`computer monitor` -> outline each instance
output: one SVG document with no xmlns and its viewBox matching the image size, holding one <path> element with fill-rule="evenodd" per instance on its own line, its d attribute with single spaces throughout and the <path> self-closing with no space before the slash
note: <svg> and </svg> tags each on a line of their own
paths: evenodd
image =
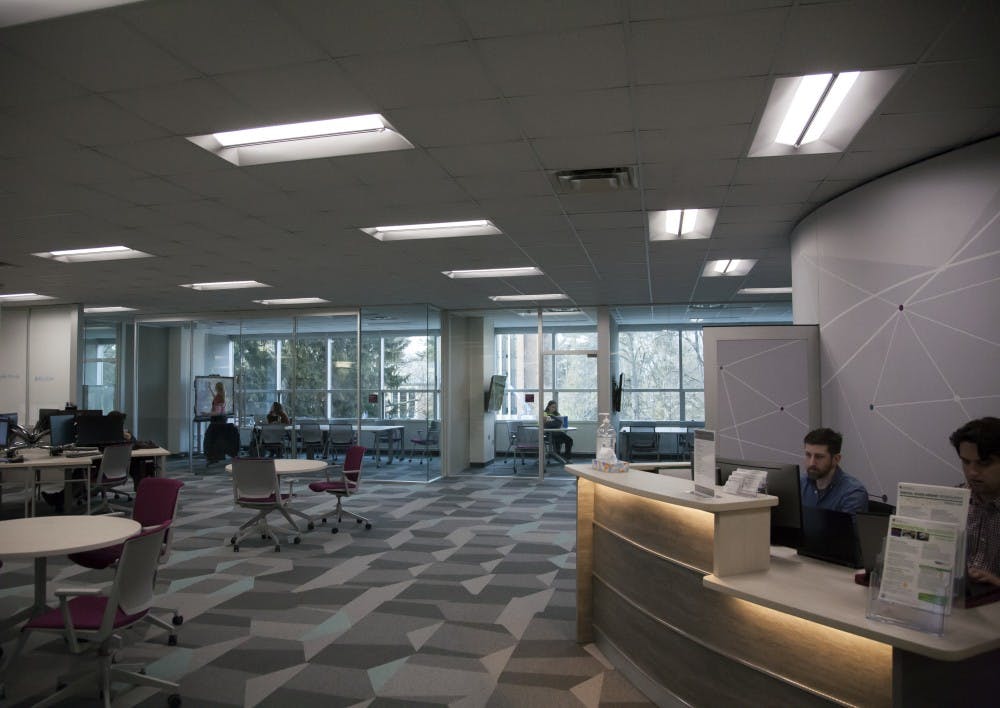
<svg viewBox="0 0 1000 708">
<path fill-rule="evenodd" d="M 76 445 L 83 447 L 101 447 L 106 445 L 124 442 L 124 422 L 122 418 L 117 416 L 111 417 L 107 416 L 81 415 L 77 414 L 76 419 Z"/>
<path fill-rule="evenodd" d="M 38 432 L 50 430 L 50 419 L 52 415 L 56 415 L 62 413 L 64 409 L 46 408 L 40 408 L 37 420 L 36 421 L 35 430 Z"/>
<path fill-rule="evenodd" d="M 65 413 L 52 414 L 49 419 L 50 439 L 50 444 L 54 447 L 62 447 L 73 444 L 76 436 L 75 431 L 75 416 L 73 412 Z"/>
<path fill-rule="evenodd" d="M 0 414 L 0 420 L 4 420 L 8 422 L 8 430 L 12 429 L 18 425 L 18 415 L 17 411 L 12 413 L 4 413 Z"/>
<path fill-rule="evenodd" d="M 8 446 L 9 426 L 7 420 L 0 419 L 0 446 L 6 447 Z"/>
<path fill-rule="evenodd" d="M 869 572 L 875 568 L 877 559 L 882 550 L 883 545 L 888 532 L 888 527 L 890 516 L 886 514 L 869 512 L 857 512 L 854 520 L 860 556 L 861 566 Z"/>
<path fill-rule="evenodd" d="M 802 539 L 798 550 L 798 554 L 854 568 L 863 567 L 855 526 L 854 514 L 815 507 L 803 507 L 802 512 Z"/>
<path fill-rule="evenodd" d="M 777 497 L 779 501 L 777 506 L 771 508 L 771 544 L 798 548 L 801 539 L 802 521 L 801 490 L 798 465 L 793 463 L 765 462 L 716 457 L 716 484 L 723 485 L 736 468 L 766 471 L 767 493 Z"/>
</svg>

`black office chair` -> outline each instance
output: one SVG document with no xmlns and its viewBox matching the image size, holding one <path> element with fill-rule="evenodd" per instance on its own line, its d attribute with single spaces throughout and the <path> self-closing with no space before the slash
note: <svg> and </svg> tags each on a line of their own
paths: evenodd
<svg viewBox="0 0 1000 708">
<path fill-rule="evenodd" d="M 871 513 L 889 515 L 894 514 L 896 510 L 895 506 L 887 503 L 887 495 L 883 494 L 884 495 L 869 495 L 868 510 Z"/>
<path fill-rule="evenodd" d="M 636 426 L 634 425 L 630 427 L 629 438 L 629 451 L 630 459 L 634 460 L 638 456 L 643 455 L 647 456 L 654 455 L 657 461 L 661 459 L 659 434 L 655 431 L 655 427 L 649 426 Z"/>
</svg>

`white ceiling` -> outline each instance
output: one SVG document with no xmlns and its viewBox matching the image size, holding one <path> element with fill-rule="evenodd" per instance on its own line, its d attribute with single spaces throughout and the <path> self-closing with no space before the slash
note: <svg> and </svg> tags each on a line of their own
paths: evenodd
<svg viewBox="0 0 1000 708">
<path fill-rule="evenodd" d="M 420 0 L 152 0 L 0 29 L 0 293 L 31 291 L 86 305 L 126 305 L 147 313 L 261 310 L 252 298 L 321 296 L 340 306 L 427 303 L 450 310 L 492 308 L 488 295 L 563 291 L 579 306 L 745 302 L 739 287 L 790 286 L 788 234 L 804 215 L 844 191 L 905 165 L 1000 132 L 1000 2 L 817 2 L 769 0 L 572 0 Z M 905 68 L 902 78 L 844 153 L 747 159 L 746 155 L 774 78 L 814 71 Z M 190 144 L 185 136 L 363 113 L 381 113 L 416 146 L 413 150 L 239 168 Z M 491 218 L 504 236 L 381 243 L 359 231 L 360 226 Z M 711 240 L 649 243 L 646 210 L 718 207 L 719 217 Z M 548 175 L 554 169 L 633 166 L 640 189 L 612 194 L 556 194 Z M 106 263 L 66 264 L 33 257 L 31 252 L 121 243 L 159 257 Z M 442 269 L 537 265 L 545 276 L 497 281 L 449 280 Z M 759 263 L 746 278 L 701 278 L 705 259 L 754 257 Z M 183 282 L 254 279 L 274 286 L 266 291 L 197 292 L 177 287 Z"/>
</svg>

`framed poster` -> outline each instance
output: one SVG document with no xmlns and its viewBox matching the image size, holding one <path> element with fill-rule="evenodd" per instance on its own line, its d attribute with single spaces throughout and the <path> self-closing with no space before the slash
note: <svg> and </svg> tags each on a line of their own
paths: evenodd
<svg viewBox="0 0 1000 708">
<path fill-rule="evenodd" d="M 235 400 L 234 391 L 235 378 L 215 375 L 196 376 L 194 382 L 195 394 L 194 417 L 233 416 Z"/>
</svg>

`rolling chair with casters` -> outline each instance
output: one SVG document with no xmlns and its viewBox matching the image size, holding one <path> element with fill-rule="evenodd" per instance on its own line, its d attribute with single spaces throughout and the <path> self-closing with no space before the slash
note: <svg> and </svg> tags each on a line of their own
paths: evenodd
<svg viewBox="0 0 1000 708">
<path fill-rule="evenodd" d="M 896 508 L 895 506 L 887 503 L 887 495 L 883 494 L 884 495 L 869 495 L 868 508 L 868 512 L 885 515 L 890 515 L 895 514 Z"/>
<path fill-rule="evenodd" d="M 263 454 L 269 453 L 278 458 L 284 457 L 284 453 L 286 448 L 286 434 L 285 425 L 280 423 L 276 424 L 267 423 L 260 427 L 259 445 Z"/>
<path fill-rule="evenodd" d="M 353 512 L 343 509 L 342 503 L 343 498 L 357 494 L 360 488 L 363 460 L 366 449 L 362 446 L 353 446 L 347 451 L 344 464 L 341 470 L 341 479 L 331 480 L 327 471 L 327 480 L 310 483 L 309 488 L 315 492 L 322 492 L 335 495 L 337 499 L 336 508 L 331 516 L 336 515 L 337 525 L 332 526 L 331 533 L 337 533 L 344 515 L 354 518 L 358 524 L 364 523 L 366 531 L 372 528 L 370 520 Z M 325 523 L 328 517 L 324 516 L 321 520 Z"/>
<path fill-rule="evenodd" d="M 274 550 L 280 553 L 281 547 L 278 537 L 267 521 L 267 515 L 276 511 L 284 516 L 296 533 L 292 542 L 298 545 L 301 541 L 299 528 L 289 513 L 289 503 L 292 497 L 293 482 L 289 482 L 287 493 L 281 493 L 279 480 L 273 458 L 236 458 L 232 464 L 232 479 L 234 502 L 236 506 L 258 511 L 257 515 L 242 525 L 230 539 L 234 552 L 238 552 L 240 542 L 248 536 L 259 533 L 263 539 L 271 538 L 274 542 Z M 311 521 L 308 528 L 312 528 Z"/>
<path fill-rule="evenodd" d="M 646 426 L 631 426 L 629 434 L 629 458 L 634 460 L 636 455 L 655 455 L 657 461 L 661 460 L 660 447 L 660 436 L 656 432 L 654 427 Z"/>
<path fill-rule="evenodd" d="M 325 457 L 326 449 L 321 428 L 319 423 L 311 421 L 309 422 L 303 422 L 299 424 L 299 441 L 303 451 L 307 459 L 315 459 L 316 454 L 322 458 Z"/>
<path fill-rule="evenodd" d="M 428 459 L 428 465 L 431 451 L 436 449 L 439 443 L 439 425 L 437 421 L 430 421 L 427 429 L 418 431 L 417 436 L 411 439 L 411 448 L 409 460 L 411 463 L 415 456 L 414 450 L 418 451 L 420 458 L 419 464 L 423 464 L 424 459 Z"/>
<path fill-rule="evenodd" d="M 120 494 L 130 500 L 134 497 L 130 494 L 119 488 L 130 481 L 129 473 L 131 465 L 131 453 L 133 448 L 131 443 L 120 443 L 122 444 L 107 445 L 104 449 L 97 473 L 97 478 L 91 485 L 98 493 L 101 498 L 101 502 L 98 506 L 91 509 L 91 513 L 100 513 L 108 511 L 128 511 L 123 507 L 118 507 L 109 503 L 107 497 L 109 492 L 117 499 Z"/>
<path fill-rule="evenodd" d="M 162 565 L 169 559 L 173 536 L 172 525 L 175 520 L 179 504 L 179 490 L 185 483 L 175 479 L 156 477 L 142 479 L 137 490 L 132 512 L 132 519 L 140 523 L 144 529 L 164 527 L 164 541 L 160 553 L 158 562 Z M 124 547 L 123 543 L 110 546 L 71 554 L 67 557 L 76 564 L 87 568 L 99 570 L 118 566 Z M 172 617 L 170 623 L 150 613 L 145 616 L 146 621 L 168 631 L 168 644 L 174 646 L 177 642 L 176 627 L 181 626 L 185 620 L 178 610 L 172 610 Z"/>
<path fill-rule="evenodd" d="M 338 451 L 346 453 L 351 447 L 355 445 L 356 437 L 352 426 L 343 424 L 330 425 L 328 432 L 328 441 L 327 445 L 333 456 L 332 459 L 336 460 Z"/>
<path fill-rule="evenodd" d="M 23 650 L 32 631 L 62 634 L 70 652 L 77 655 L 93 653 L 98 662 L 96 674 L 92 669 L 77 676 L 60 678 L 57 692 L 35 705 L 40 706 L 55 705 L 70 697 L 92 690 L 96 678 L 104 708 L 112 707 L 112 684 L 125 683 L 173 691 L 168 698 L 168 705 L 174 707 L 182 705 L 177 683 L 147 675 L 143 665 L 115 663 L 115 655 L 121 644 L 121 632 L 136 625 L 146 617 L 152 604 L 158 561 L 164 540 L 165 526 L 147 530 L 125 541 L 114 580 L 105 594 L 99 588 L 81 587 L 54 591 L 60 606 L 36 616 L 24 625 L 10 663 L 14 662 Z"/>
<path fill-rule="evenodd" d="M 538 426 L 533 426 L 519 425 L 514 434 L 515 438 L 513 446 L 514 450 L 514 458 L 513 469 L 515 474 L 517 473 L 518 459 L 531 457 L 537 459 L 539 452 L 539 430 Z"/>
</svg>

